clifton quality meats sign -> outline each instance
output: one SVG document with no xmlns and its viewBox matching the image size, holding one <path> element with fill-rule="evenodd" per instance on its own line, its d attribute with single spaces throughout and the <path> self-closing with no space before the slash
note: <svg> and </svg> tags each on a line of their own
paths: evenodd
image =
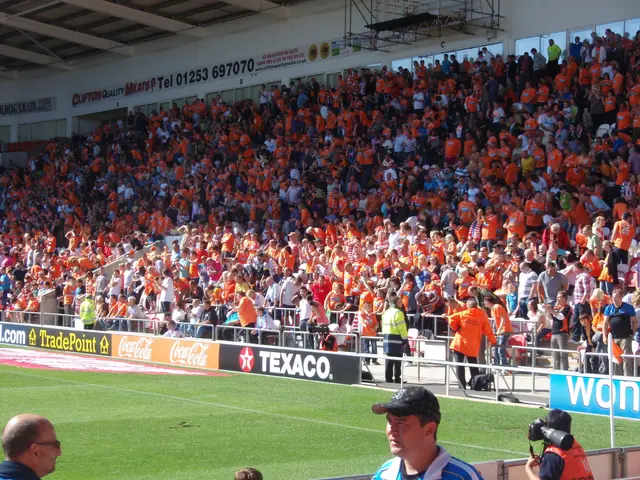
<svg viewBox="0 0 640 480">
<path fill-rule="evenodd" d="M 51 112 L 56 110 L 56 101 L 55 97 L 48 97 L 35 100 L 17 102 L 0 104 L 0 116 L 13 116 L 25 114 Z"/>
</svg>

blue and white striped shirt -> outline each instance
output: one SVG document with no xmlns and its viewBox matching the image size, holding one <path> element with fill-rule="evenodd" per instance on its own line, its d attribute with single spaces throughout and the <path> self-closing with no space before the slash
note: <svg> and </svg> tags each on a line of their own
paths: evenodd
<svg viewBox="0 0 640 480">
<path fill-rule="evenodd" d="M 439 446 L 439 453 L 429 467 L 417 480 L 483 480 L 481 474 L 471 465 L 451 456 L 444 448 Z M 372 478 L 372 480 L 402 480 L 401 466 L 403 460 L 397 457 L 382 465 Z"/>
</svg>

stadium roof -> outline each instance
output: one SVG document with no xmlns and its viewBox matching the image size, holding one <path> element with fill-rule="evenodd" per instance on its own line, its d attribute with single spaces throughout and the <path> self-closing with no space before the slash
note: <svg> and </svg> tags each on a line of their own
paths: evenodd
<svg viewBox="0 0 640 480">
<path fill-rule="evenodd" d="M 208 35 L 205 27 L 251 15 L 259 14 L 285 16 L 287 11 L 286 7 L 306 0 L 75 0 L 0 0 L 0 73 L 5 74 L 46 66 L 66 70 L 72 69 L 72 61 L 105 52 L 126 56 L 135 54 L 135 45 L 171 35 L 176 35 L 194 39 L 204 38 Z"/>
</svg>

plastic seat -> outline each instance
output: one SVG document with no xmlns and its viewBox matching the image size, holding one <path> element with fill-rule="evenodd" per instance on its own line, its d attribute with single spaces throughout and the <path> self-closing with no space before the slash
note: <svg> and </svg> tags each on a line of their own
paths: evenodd
<svg viewBox="0 0 640 480">
<path fill-rule="evenodd" d="M 611 130 L 609 124 L 603 124 L 599 126 L 596 133 L 596 137 L 601 137 L 606 134 L 609 135 Z"/>
<path fill-rule="evenodd" d="M 410 350 L 412 355 L 413 355 L 416 349 L 417 343 L 416 341 L 419 336 L 419 330 L 415 328 L 409 328 L 408 331 L 408 335 Z"/>
</svg>

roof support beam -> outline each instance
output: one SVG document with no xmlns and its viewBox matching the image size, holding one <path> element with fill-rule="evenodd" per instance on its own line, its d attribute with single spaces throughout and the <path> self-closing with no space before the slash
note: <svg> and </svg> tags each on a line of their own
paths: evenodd
<svg viewBox="0 0 640 480">
<path fill-rule="evenodd" d="M 157 15 L 127 7 L 103 0 L 63 0 L 64 3 L 76 6 L 76 7 L 86 9 L 149 26 L 165 31 L 197 38 L 204 38 L 206 31 L 205 29 Z"/>
<path fill-rule="evenodd" d="M 55 57 L 34 52 L 27 50 L 21 49 L 7 45 L 0 45 L 0 55 L 1 55 L 45 66 L 49 66 L 64 70 L 72 70 L 71 66 Z"/>
<path fill-rule="evenodd" d="M 282 18 L 287 16 L 287 8 L 277 4 L 268 0 L 223 0 L 227 4 L 239 7 L 255 12 L 269 13 Z"/>
<path fill-rule="evenodd" d="M 5 78 L 11 80 L 17 80 L 18 78 L 18 73 L 16 70 L 12 70 L 4 68 L 5 67 L 0 67 L 0 77 Z"/>
<path fill-rule="evenodd" d="M 0 24 L 50 37 L 56 38 L 97 49 L 108 51 L 124 55 L 130 55 L 133 53 L 132 48 L 124 44 L 114 41 L 97 37 L 52 25 L 17 16 L 9 16 L 0 14 Z"/>
</svg>

